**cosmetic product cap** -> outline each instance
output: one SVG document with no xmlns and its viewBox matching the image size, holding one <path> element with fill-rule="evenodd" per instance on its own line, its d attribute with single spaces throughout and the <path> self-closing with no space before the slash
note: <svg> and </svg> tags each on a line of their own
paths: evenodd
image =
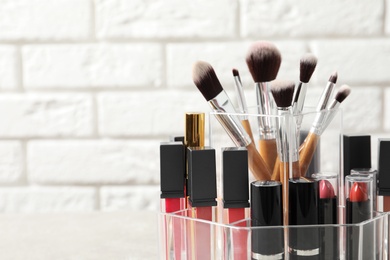
<svg viewBox="0 0 390 260">
<path fill-rule="evenodd" d="M 346 198 L 353 202 L 359 202 L 366 201 L 372 199 L 373 195 L 372 190 L 373 181 L 373 177 L 369 175 L 361 174 L 353 174 L 355 175 L 350 175 L 346 176 L 345 180 Z"/>
<path fill-rule="evenodd" d="M 379 139 L 378 142 L 378 191 L 379 195 L 384 196 L 390 196 L 390 139 Z"/>
<path fill-rule="evenodd" d="M 240 147 L 234 147 L 230 148 L 222 148 L 222 157 L 223 193 L 223 208 L 242 208 L 249 207 L 249 189 L 248 185 L 249 181 L 248 174 L 248 153 L 246 148 Z"/>
<path fill-rule="evenodd" d="M 351 169 L 356 168 L 371 168 L 371 139 L 370 135 L 344 135 L 343 137 L 344 161 L 343 159 L 344 165 L 344 176 L 350 175 Z"/>
<path fill-rule="evenodd" d="M 283 225 L 283 217 L 282 190 L 282 184 L 277 181 L 255 181 L 251 183 L 251 217 L 252 221 L 255 226 L 276 226 Z"/>
<path fill-rule="evenodd" d="M 192 113 L 189 112 L 185 114 L 185 134 L 184 143 L 186 147 L 203 147 L 204 145 L 205 133 L 205 114 L 196 112 Z"/>
<path fill-rule="evenodd" d="M 184 197 L 185 173 L 185 148 L 182 142 L 164 142 L 160 144 L 160 176 L 161 198 L 180 198 Z"/>
<path fill-rule="evenodd" d="M 305 225 L 318 224 L 318 210 L 319 188 L 318 181 L 312 178 L 307 177 L 303 177 L 299 178 L 289 179 L 289 225 Z"/>
<path fill-rule="evenodd" d="M 187 147 L 188 178 L 189 200 L 192 207 L 197 207 L 216 206 L 217 204 L 216 199 L 217 195 L 216 188 L 216 170 L 215 149 L 208 147 Z"/>
</svg>

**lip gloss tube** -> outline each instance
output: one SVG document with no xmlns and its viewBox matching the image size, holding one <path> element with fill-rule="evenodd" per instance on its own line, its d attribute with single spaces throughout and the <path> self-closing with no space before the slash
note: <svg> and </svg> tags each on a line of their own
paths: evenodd
<svg viewBox="0 0 390 260">
<path fill-rule="evenodd" d="M 282 188 L 282 183 L 278 181 L 255 181 L 251 183 L 251 219 L 252 233 L 251 237 L 252 245 L 252 252 L 251 259 L 256 260 L 265 259 L 276 260 L 285 258 L 284 251 L 284 236 L 283 221 Z M 269 226 L 275 227 L 279 226 L 281 228 L 257 229 L 253 227 L 271 227 Z"/>
<path fill-rule="evenodd" d="M 307 177 L 303 177 L 299 178 L 294 178 L 289 180 L 289 226 L 300 225 L 318 225 L 319 186 L 317 180 Z M 289 255 L 291 260 L 300 259 L 319 259 L 320 255 L 320 242 L 319 227 L 300 227 L 296 228 L 292 226 L 289 230 Z"/>
<path fill-rule="evenodd" d="M 187 147 L 188 178 L 189 204 L 189 217 L 209 221 L 215 221 L 216 209 L 217 203 L 216 199 L 217 195 L 216 186 L 216 167 L 215 150 L 210 147 Z M 204 259 L 214 259 L 215 245 L 215 234 L 213 224 L 201 221 L 190 221 L 189 239 L 190 243 L 190 251 L 191 259 L 195 259 L 199 260 Z"/>
<path fill-rule="evenodd" d="M 337 224 L 338 212 L 337 202 L 338 202 L 338 173 L 316 173 L 311 175 L 314 179 L 318 180 L 319 184 L 319 225 Z M 326 226 L 320 229 L 320 254 L 322 260 L 331 259 L 339 259 L 339 235 L 338 228 L 330 226 Z"/>
<path fill-rule="evenodd" d="M 184 191 L 185 181 L 185 148 L 182 142 L 166 142 L 160 144 L 160 166 L 161 208 L 162 212 L 171 213 L 185 209 L 185 195 Z M 164 223 L 165 225 L 164 238 L 166 242 L 165 252 L 166 250 L 166 259 L 180 259 L 182 248 L 183 233 L 182 232 L 182 224 L 179 218 L 174 218 L 170 219 L 167 217 L 166 221 L 168 222 L 172 219 L 172 223 Z M 171 226 L 171 230 L 167 228 Z"/>
<path fill-rule="evenodd" d="M 224 224 L 230 224 L 244 219 L 248 217 L 249 199 L 248 155 L 246 148 L 242 147 L 230 147 L 222 149 L 222 170 L 223 192 L 223 213 L 222 220 Z M 240 230 L 230 229 L 226 232 L 230 232 L 233 234 L 225 234 L 225 259 L 231 259 L 231 254 L 236 259 L 247 259 L 247 238 L 248 232 L 245 230 Z M 246 227 L 244 220 L 235 226 Z M 230 242 L 232 242 L 232 246 L 230 247 L 226 245 Z"/>
<path fill-rule="evenodd" d="M 346 224 L 357 224 L 370 219 L 373 217 L 373 206 L 372 202 L 373 194 L 373 180 L 371 176 L 359 174 L 351 175 L 346 176 L 346 188 Z M 374 229 L 374 223 L 368 223 L 366 224 L 347 227 L 346 252 L 346 260 L 365 259 L 377 259 L 374 245 L 375 241 Z"/>
</svg>

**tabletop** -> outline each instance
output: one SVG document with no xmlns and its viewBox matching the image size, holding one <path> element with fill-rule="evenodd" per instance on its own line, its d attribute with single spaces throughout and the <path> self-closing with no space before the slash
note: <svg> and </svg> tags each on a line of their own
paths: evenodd
<svg viewBox="0 0 390 260">
<path fill-rule="evenodd" d="M 41 260 L 49 259 L 62 260 L 98 260 L 102 259 L 119 260 L 158 259 L 158 243 L 157 212 L 125 212 L 97 213 L 61 213 L 23 214 L 8 214 L 0 215 L 0 259 L 14 260 L 18 259 Z"/>
</svg>

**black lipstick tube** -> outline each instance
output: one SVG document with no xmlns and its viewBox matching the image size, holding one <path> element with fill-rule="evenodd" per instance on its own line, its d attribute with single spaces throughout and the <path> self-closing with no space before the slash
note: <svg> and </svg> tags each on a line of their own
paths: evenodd
<svg viewBox="0 0 390 260">
<path fill-rule="evenodd" d="M 318 217 L 318 204 L 319 190 L 318 181 L 312 178 L 302 177 L 289 180 L 289 226 L 300 225 L 318 225 L 319 218 Z M 306 259 L 314 260 L 315 259 L 320 259 L 320 243 L 319 226 L 315 227 L 299 227 L 295 228 L 293 227 L 289 228 L 289 255 L 291 260 Z"/>
<path fill-rule="evenodd" d="M 284 241 L 283 216 L 282 193 L 282 184 L 277 181 L 256 181 L 251 183 L 251 227 L 263 227 L 272 226 L 276 228 L 269 228 L 259 229 L 253 228 L 251 237 L 252 243 L 252 252 L 251 259 L 255 260 L 262 259 L 268 259 L 273 260 L 284 259 Z M 278 225 L 281 228 L 277 228 Z"/>
<path fill-rule="evenodd" d="M 372 200 L 373 196 L 372 191 L 373 179 L 371 176 L 360 174 L 346 176 L 345 180 L 346 184 L 346 224 L 357 224 L 370 219 L 373 217 L 373 207 Z M 375 249 L 375 222 L 369 222 L 362 225 L 353 225 L 347 227 L 346 250 L 346 260 L 365 259 L 378 259 L 378 253 Z"/>
<path fill-rule="evenodd" d="M 339 250 L 339 227 L 329 226 L 337 224 L 338 212 L 337 201 L 338 203 L 338 174 L 329 172 L 330 173 L 316 173 L 311 176 L 319 182 L 319 225 L 328 225 L 320 228 L 320 260 L 332 259 L 336 260 L 340 259 Z"/>
</svg>

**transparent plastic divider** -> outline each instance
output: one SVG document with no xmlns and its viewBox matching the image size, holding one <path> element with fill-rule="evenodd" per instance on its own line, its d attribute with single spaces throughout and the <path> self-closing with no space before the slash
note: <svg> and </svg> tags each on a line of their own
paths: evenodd
<svg viewBox="0 0 390 260">
<path fill-rule="evenodd" d="M 165 236 L 160 236 L 160 255 L 161 259 L 205 259 L 201 252 L 196 252 L 193 238 L 198 235 L 196 230 L 200 228 L 211 230 L 209 235 L 213 242 L 204 246 L 203 251 L 211 250 L 212 254 L 210 259 L 263 259 L 260 257 L 265 257 L 263 252 L 256 250 L 260 247 L 252 241 L 258 241 L 263 249 L 270 245 L 280 243 L 280 241 L 273 240 L 269 234 L 274 234 L 287 232 L 293 235 L 287 244 L 283 242 L 283 249 L 284 259 L 299 259 L 298 255 L 307 257 L 303 259 L 338 259 L 342 260 L 377 259 L 382 260 L 387 259 L 388 253 L 388 240 L 389 228 L 388 223 L 390 215 L 387 213 L 376 213 L 374 218 L 357 224 L 320 225 L 300 226 L 258 227 L 251 227 L 251 223 L 250 219 L 246 219 L 227 225 L 214 222 L 191 218 L 186 216 L 189 212 L 186 210 L 174 213 L 159 213 L 160 233 L 166 232 Z M 173 241 L 175 234 L 173 227 L 174 222 L 181 224 L 183 228 L 180 231 L 183 241 L 179 255 L 173 252 L 166 254 L 165 246 L 166 240 Z M 308 231 L 318 234 L 318 241 L 305 241 L 305 237 L 300 237 L 300 234 L 304 234 Z M 328 239 L 324 240 L 324 233 L 330 233 L 337 234 L 337 239 Z M 268 237 L 268 240 L 257 240 L 253 237 Z M 348 238 L 352 243 L 351 247 L 345 247 Z M 341 230 L 345 230 L 346 237 L 341 236 Z M 246 243 L 242 243 L 242 238 L 246 238 Z M 241 238 L 238 241 L 233 238 Z M 280 259 L 276 257 L 268 259 Z"/>
</svg>

